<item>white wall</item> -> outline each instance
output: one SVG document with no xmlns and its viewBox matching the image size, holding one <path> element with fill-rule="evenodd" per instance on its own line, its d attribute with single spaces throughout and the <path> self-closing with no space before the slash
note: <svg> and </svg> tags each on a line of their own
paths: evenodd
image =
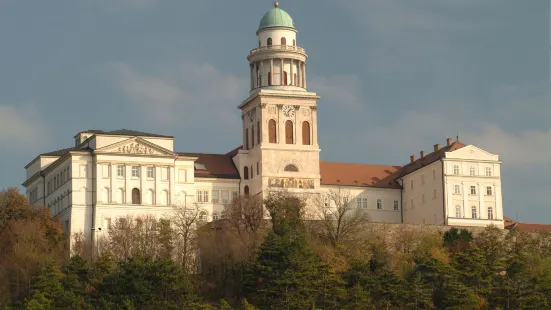
<svg viewBox="0 0 551 310">
<path fill-rule="evenodd" d="M 294 39 L 296 43 L 296 35 L 297 35 L 296 31 L 291 30 L 287 29 L 281 29 L 273 28 L 271 29 L 267 29 L 263 30 L 258 33 L 258 41 L 260 41 L 260 46 L 262 47 L 267 46 L 267 39 L 272 37 L 272 45 L 281 45 L 281 38 L 286 38 L 286 45 L 292 46 Z"/>
<path fill-rule="evenodd" d="M 436 162 L 417 170 L 403 177 L 404 223 L 419 224 L 426 224 L 443 225 L 445 220 L 443 191 L 442 182 L 442 163 L 439 161 Z"/>
</svg>

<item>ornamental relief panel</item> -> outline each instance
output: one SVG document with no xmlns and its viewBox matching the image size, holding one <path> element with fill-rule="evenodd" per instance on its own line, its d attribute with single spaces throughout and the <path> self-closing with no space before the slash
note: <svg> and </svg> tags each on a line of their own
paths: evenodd
<svg viewBox="0 0 551 310">
<path fill-rule="evenodd" d="M 118 147 L 117 151 L 118 153 L 135 154 L 160 154 L 159 152 L 148 146 L 142 145 L 138 143 L 131 143 L 131 144 L 123 146 Z"/>
</svg>

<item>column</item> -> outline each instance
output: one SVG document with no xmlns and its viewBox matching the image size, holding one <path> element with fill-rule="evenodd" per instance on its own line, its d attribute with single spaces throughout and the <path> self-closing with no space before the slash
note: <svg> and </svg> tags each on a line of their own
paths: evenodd
<svg viewBox="0 0 551 310">
<path fill-rule="evenodd" d="M 249 64 L 249 68 L 251 69 L 250 79 L 251 77 L 251 89 L 255 88 L 254 87 L 254 69 L 252 64 Z"/>
<path fill-rule="evenodd" d="M 290 85 L 293 85 L 294 87 L 294 71 L 293 69 L 294 63 L 293 59 L 290 59 Z"/>
<path fill-rule="evenodd" d="M 306 90 L 307 86 L 307 82 L 306 69 L 306 65 L 304 62 L 303 67 L 303 73 L 304 79 L 303 84 L 304 82 L 304 87 Z"/>
<path fill-rule="evenodd" d="M 285 59 L 281 58 L 281 62 L 280 77 L 280 85 L 283 85 L 283 81 L 285 80 L 283 80 L 284 68 L 284 60 Z"/>
<path fill-rule="evenodd" d="M 110 197 L 109 197 L 111 202 L 115 202 L 116 197 L 115 196 L 117 193 L 118 189 L 115 189 L 115 181 L 114 181 L 117 176 L 116 165 L 111 164 L 109 165 L 110 177 L 110 194 L 109 192 Z"/>
<path fill-rule="evenodd" d="M 495 219 L 499 219 L 502 220 L 503 218 L 503 213 L 502 196 L 501 187 L 500 183 L 498 184 L 494 184 L 494 188 L 495 194 L 494 192 L 495 198 Z"/>
<path fill-rule="evenodd" d="M 277 144 L 285 144 L 285 137 L 284 133 L 285 125 L 286 124 L 282 123 L 281 111 L 282 111 L 283 104 L 277 104 L 277 135 L 276 140 Z"/>
<path fill-rule="evenodd" d="M 274 58 L 270 59 L 270 76 L 269 80 L 271 80 L 271 83 L 273 86 L 274 82 L 274 70 L 273 59 Z"/>
<path fill-rule="evenodd" d="M 144 180 L 147 176 L 147 172 L 146 170 L 144 171 L 145 166 L 141 165 L 138 165 L 139 169 L 140 187 L 140 202 L 143 206 L 145 200 L 144 197 L 146 196 L 146 192 L 144 184 Z"/>
<path fill-rule="evenodd" d="M 257 63 L 254 63 L 253 66 L 253 85 L 252 89 L 256 88 L 257 86 L 258 88 L 257 83 Z"/>
<path fill-rule="evenodd" d="M 265 74 L 263 66 L 264 61 L 260 61 L 260 83 L 259 87 L 262 87 L 264 83 L 263 78 L 263 77 Z"/>
<path fill-rule="evenodd" d="M 313 106 L 311 107 L 312 123 L 312 145 L 317 146 L 318 146 L 318 140 L 317 121 L 317 106 Z"/>
<path fill-rule="evenodd" d="M 125 193 L 125 199 L 124 204 L 131 204 L 132 201 L 131 196 L 131 187 L 129 190 L 129 180 L 131 176 L 131 166 L 126 165 L 124 166 L 125 172 L 125 183 L 124 187 Z"/>
<path fill-rule="evenodd" d="M 484 191 L 486 190 L 484 184 L 482 184 L 479 182 L 477 182 L 478 191 L 479 201 L 479 210 L 480 214 L 479 218 L 487 218 L 487 211 L 486 207 L 484 203 Z"/>
<path fill-rule="evenodd" d="M 297 71 L 298 69 L 297 76 L 297 80 L 298 78 L 297 85 L 300 87 L 302 87 L 302 62 L 298 61 L 297 66 Z"/>
<path fill-rule="evenodd" d="M 466 214 L 473 214 L 471 213 L 467 213 L 467 209 L 469 209 L 469 212 L 471 212 L 470 209 L 468 202 L 468 193 L 470 193 L 470 187 L 468 184 L 466 187 L 464 182 L 461 182 L 463 193 L 463 217 L 466 218 Z M 468 216 L 471 217 L 472 217 L 472 215 Z"/>
</svg>

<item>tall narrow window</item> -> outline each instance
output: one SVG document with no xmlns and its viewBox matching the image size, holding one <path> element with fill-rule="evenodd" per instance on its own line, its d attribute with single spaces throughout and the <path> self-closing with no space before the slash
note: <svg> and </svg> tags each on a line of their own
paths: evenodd
<svg viewBox="0 0 551 310">
<path fill-rule="evenodd" d="M 490 167 L 486 167 L 486 176 L 492 176 L 492 168 Z"/>
<path fill-rule="evenodd" d="M 245 131 L 245 137 L 246 135 L 245 142 L 245 149 L 248 150 L 249 148 L 249 134 L 248 127 Z"/>
<path fill-rule="evenodd" d="M 272 86 L 272 72 L 268 72 L 268 85 L 271 86 Z"/>
<path fill-rule="evenodd" d="M 470 189 L 470 194 L 472 195 L 476 195 L 476 186 L 471 186 Z"/>
<path fill-rule="evenodd" d="M 454 165 L 453 170 L 454 168 L 454 173 L 455 175 L 459 175 L 460 171 L 459 167 L 458 165 Z"/>
<path fill-rule="evenodd" d="M 257 121 L 257 144 L 259 145 L 261 142 L 261 130 L 260 121 Z"/>
<path fill-rule="evenodd" d="M 491 196 L 492 196 L 493 193 L 492 188 L 491 186 L 487 186 L 487 191 L 486 195 Z"/>
<path fill-rule="evenodd" d="M 268 121 L 269 137 L 269 143 L 277 143 L 277 128 L 276 121 L 272 119 Z"/>
<path fill-rule="evenodd" d="M 297 40 L 293 39 L 293 46 L 296 46 L 296 41 Z"/>
<path fill-rule="evenodd" d="M 476 206 L 472 206 L 471 211 L 472 209 L 472 218 L 475 219 L 477 218 L 477 210 Z"/>
<path fill-rule="evenodd" d="M 244 169 L 244 179 L 247 180 L 249 179 L 249 170 L 248 166 L 245 166 Z"/>
<path fill-rule="evenodd" d="M 268 46 L 272 46 L 272 38 L 268 38 L 267 40 L 267 44 Z"/>
<path fill-rule="evenodd" d="M 460 218 L 462 217 L 461 214 L 461 207 L 462 206 L 458 205 L 456 207 L 456 213 L 455 211 L 456 215 L 456 218 Z"/>
<path fill-rule="evenodd" d="M 253 149 L 255 146 L 255 136 L 254 125 L 253 123 L 251 130 L 251 143 Z"/>
<path fill-rule="evenodd" d="M 292 121 L 288 120 L 285 123 L 285 130 L 286 144 L 292 144 L 294 143 L 293 134 L 293 125 Z"/>
<path fill-rule="evenodd" d="M 383 204 L 382 199 L 377 199 L 377 209 L 381 210 L 383 208 Z"/>
<path fill-rule="evenodd" d="M 293 85 L 296 86 L 297 86 L 297 75 L 298 74 L 294 73 L 293 81 Z"/>
<path fill-rule="evenodd" d="M 311 137 L 310 129 L 310 125 L 308 121 L 306 121 L 302 123 L 302 139 L 303 145 L 310 145 L 311 143 L 310 135 Z"/>
<path fill-rule="evenodd" d="M 488 219 L 494 219 L 493 209 L 492 207 L 488 207 L 487 214 L 488 212 L 487 216 L 488 214 Z"/>
<path fill-rule="evenodd" d="M 470 174 L 471 176 L 475 176 L 476 174 L 476 168 L 474 167 L 470 167 Z"/>
<path fill-rule="evenodd" d="M 132 191 L 132 204 L 141 204 L 140 198 L 140 190 L 136 188 L 135 187 Z"/>
<path fill-rule="evenodd" d="M 245 186 L 244 189 L 244 194 L 245 196 L 249 196 L 249 186 Z"/>
<path fill-rule="evenodd" d="M 260 162 L 257 162 L 257 166 L 256 171 L 257 171 L 257 175 L 259 175 L 260 168 L 259 163 Z"/>
<path fill-rule="evenodd" d="M 283 71 L 283 85 L 288 85 L 288 79 L 287 72 L 285 71 Z"/>
<path fill-rule="evenodd" d="M 283 37 L 281 39 L 281 45 L 283 46 L 288 45 L 286 43 L 286 39 L 287 38 Z"/>
<path fill-rule="evenodd" d="M 361 204 L 362 200 L 361 198 L 357 198 L 357 208 L 360 209 L 361 208 Z"/>
<path fill-rule="evenodd" d="M 456 185 L 458 184 L 454 185 L 454 194 L 459 194 L 461 193 L 461 189 L 460 185 Z"/>
<path fill-rule="evenodd" d="M 399 210 L 399 202 L 398 200 L 394 200 L 394 210 L 397 211 Z"/>
</svg>

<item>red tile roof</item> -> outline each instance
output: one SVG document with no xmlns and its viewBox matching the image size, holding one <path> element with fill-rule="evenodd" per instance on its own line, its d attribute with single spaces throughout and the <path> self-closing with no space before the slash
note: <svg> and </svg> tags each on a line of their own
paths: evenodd
<svg viewBox="0 0 551 310">
<path fill-rule="evenodd" d="M 214 154 L 192 153 L 186 153 L 178 152 L 179 155 L 194 157 L 199 157 L 194 163 L 205 165 L 206 170 L 195 169 L 195 177 L 212 178 L 240 179 L 240 176 L 238 171 L 234 164 L 231 156 L 224 154 Z"/>
<path fill-rule="evenodd" d="M 373 165 L 330 162 L 326 162 L 320 161 L 321 185 L 328 185 L 355 186 L 364 186 L 384 188 L 394 188 L 398 189 L 402 187 L 395 181 L 399 174 L 401 167 L 399 166 Z"/>
<path fill-rule="evenodd" d="M 439 160 L 444 157 L 446 152 L 450 152 L 466 147 L 462 142 L 457 141 L 448 146 L 444 146 L 438 151 L 427 154 L 424 158 L 420 158 L 415 161 L 404 166 L 400 175 L 402 177 L 415 171 L 430 164 Z"/>
<path fill-rule="evenodd" d="M 504 221 L 505 229 L 511 230 L 515 229 L 524 232 L 551 232 L 551 224 L 547 224 L 527 223 L 523 223 L 515 221 L 507 217 L 504 217 Z"/>
</svg>

